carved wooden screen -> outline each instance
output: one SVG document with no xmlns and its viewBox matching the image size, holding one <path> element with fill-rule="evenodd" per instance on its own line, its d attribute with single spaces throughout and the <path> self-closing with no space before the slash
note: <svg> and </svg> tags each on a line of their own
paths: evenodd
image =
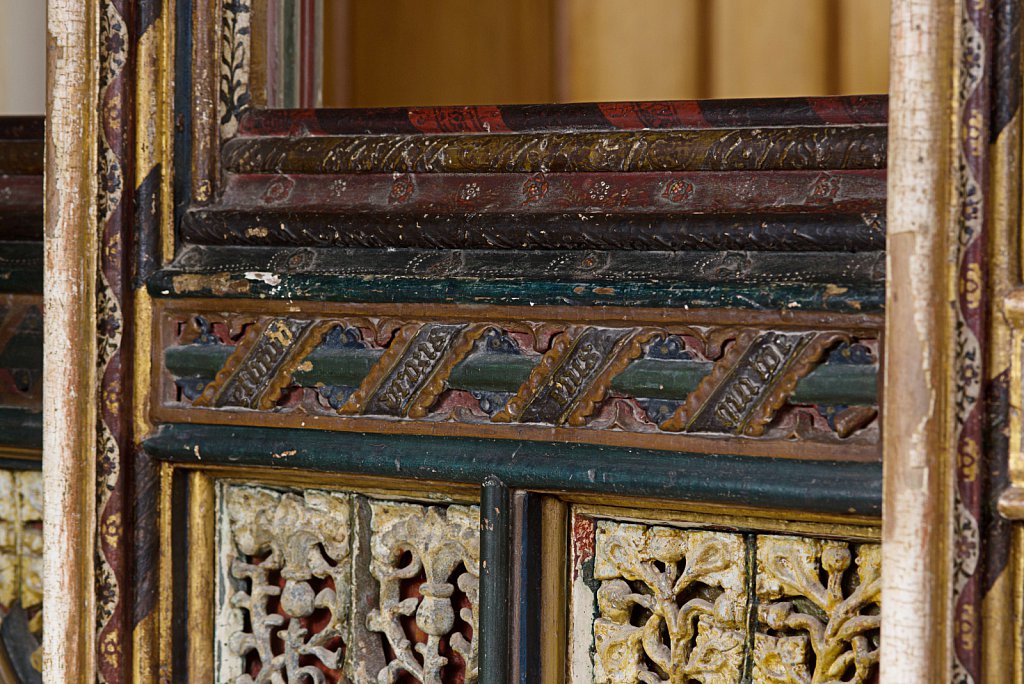
<svg viewBox="0 0 1024 684">
<path fill-rule="evenodd" d="M 42 433 L 41 399 L 42 371 L 42 294 L 43 120 L 35 117 L 0 117 L 0 679 L 13 682 L 39 682 L 41 665 L 40 640 L 42 625 L 42 482 L 40 470 Z"/>
<path fill-rule="evenodd" d="M 267 110 L 254 106 L 253 7 L 239 2 L 177 4 L 172 182 L 138 180 L 139 275 L 152 299 L 148 394 L 152 430 L 144 451 L 159 464 L 158 496 L 139 499 L 138 527 L 159 511 L 159 559 L 142 546 L 136 565 L 159 568 L 154 671 L 163 681 L 422 681 L 874 681 L 878 661 L 881 475 L 878 399 L 884 301 L 886 106 L 885 97 L 363 110 Z M 142 458 L 138 483 L 153 475 Z"/>
</svg>

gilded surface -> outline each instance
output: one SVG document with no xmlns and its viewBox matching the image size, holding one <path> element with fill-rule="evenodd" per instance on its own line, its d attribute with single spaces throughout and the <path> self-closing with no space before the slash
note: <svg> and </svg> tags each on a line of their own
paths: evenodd
<svg viewBox="0 0 1024 684">
<path fill-rule="evenodd" d="M 221 612 L 217 625 L 221 681 L 237 684 L 327 682 L 320 667 L 338 672 L 343 666 L 348 635 L 351 589 L 351 495 L 311 490 L 299 493 L 283 493 L 262 487 L 226 486 L 222 490 L 220 573 Z"/>
<path fill-rule="evenodd" d="M 379 581 L 379 605 L 366 618 L 369 629 L 383 634 L 393 655 L 377 676 L 377 682 L 402 682 L 403 674 L 425 684 L 439 684 L 450 679 L 452 669 L 463 669 L 465 682 L 477 682 L 477 645 L 479 578 L 479 508 L 452 506 L 445 508 L 409 504 L 371 503 L 371 574 Z M 407 626 L 409 618 L 425 638 L 417 643 Z M 419 582 L 416 596 L 403 590 L 411 582 Z"/>
<path fill-rule="evenodd" d="M 745 534 L 609 521 L 590 522 L 586 517 L 574 529 L 574 604 L 569 613 L 590 631 L 574 629 L 572 681 L 727 684 L 750 681 L 760 684 L 857 684 L 877 681 L 880 637 L 881 545 L 791 536 Z M 575 659 L 593 656 L 592 667 Z"/>
<path fill-rule="evenodd" d="M 723 684 L 740 681 L 744 652 L 747 595 L 744 540 L 742 535 L 608 522 L 598 524 L 594 578 L 602 582 L 597 593 L 598 616 L 593 624 L 596 646 L 595 675 L 596 682 L 689 682 L 694 680 L 710 684 Z"/>
<path fill-rule="evenodd" d="M 881 546 L 876 544 L 851 545 L 845 542 L 782 536 L 762 536 L 757 539 L 757 590 L 760 627 L 755 637 L 753 681 L 762 684 L 815 684 L 829 682 L 869 683 L 878 669 L 881 583 Z"/>
</svg>

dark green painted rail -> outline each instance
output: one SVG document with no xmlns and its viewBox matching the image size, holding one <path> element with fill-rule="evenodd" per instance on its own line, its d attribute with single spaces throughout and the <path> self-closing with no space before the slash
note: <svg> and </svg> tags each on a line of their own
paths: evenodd
<svg viewBox="0 0 1024 684">
<path fill-rule="evenodd" d="M 16 293 L 41 294 L 43 282 L 43 242 L 30 242 L 0 241 L 0 293 Z"/>
<path fill-rule="evenodd" d="M 479 439 L 175 424 L 163 426 L 157 434 L 144 442 L 146 451 L 159 460 L 189 465 L 230 465 L 248 467 L 290 468 L 477 484 L 494 475 L 510 488 L 661 498 L 713 504 L 787 509 L 828 514 L 880 515 L 882 487 L 882 463 L 797 460 L 608 447 L 594 445 Z"/>
<path fill-rule="evenodd" d="M 485 479 L 482 485 L 480 506 L 481 518 L 480 546 L 481 550 L 479 626 L 480 631 L 479 654 L 480 684 L 504 684 L 510 681 L 511 651 L 510 646 L 512 634 L 510 580 L 513 517 L 510 490 L 500 479 L 492 476 Z"/>
<path fill-rule="evenodd" d="M 612 381 L 612 388 L 629 396 L 653 399 L 683 399 L 694 390 L 712 366 L 709 362 L 680 360 L 642 359 L 634 362 Z M 793 402 L 814 404 L 873 405 L 877 404 L 877 367 L 871 365 L 825 364 L 801 380 L 792 398 Z M 470 391 L 517 392 L 537 363 L 537 357 L 478 354 L 467 358 L 452 371 L 448 384 L 452 388 Z M 294 380 L 299 385 L 314 386 L 319 383 L 338 386 L 358 386 L 382 353 L 378 350 L 350 349 L 317 349 L 308 358 L 312 368 L 294 373 Z M 189 345 L 167 348 L 164 362 L 169 372 L 176 377 L 203 378 L 211 380 L 223 366 L 234 347 L 214 345 Z"/>
<path fill-rule="evenodd" d="M 539 306 L 546 305 L 689 308 L 732 308 L 756 310 L 812 310 L 846 313 L 881 312 L 884 307 L 884 287 L 875 285 L 843 284 L 845 291 L 843 298 L 831 297 L 828 285 L 796 283 L 769 287 L 755 284 L 712 287 L 675 282 L 638 282 L 618 281 L 613 288 L 604 283 L 580 280 L 565 281 L 513 280 L 485 282 L 475 278 L 455 279 L 435 279 L 389 276 L 362 277 L 268 273 L 274 284 L 247 279 L 244 273 L 227 273 L 211 287 L 197 287 L 191 282 L 184 288 L 177 287 L 176 276 L 190 274 L 186 271 L 165 270 L 155 273 L 147 285 L 153 297 L 217 297 L 221 299 L 260 299 L 384 303 L 476 304 L 500 306 Z"/>
<path fill-rule="evenodd" d="M 0 408 L 0 445 L 19 448 L 36 449 L 42 448 L 42 413 L 12 408 Z"/>
</svg>

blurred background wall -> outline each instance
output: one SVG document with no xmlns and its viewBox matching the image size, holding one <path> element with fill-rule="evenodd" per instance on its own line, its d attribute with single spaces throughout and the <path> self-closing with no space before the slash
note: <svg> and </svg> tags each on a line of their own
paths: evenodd
<svg viewBox="0 0 1024 684">
<path fill-rule="evenodd" d="M 45 111 L 45 65 L 46 49 L 45 0 L 0 0 L 0 115 L 27 114 L 42 115 Z"/>
<path fill-rule="evenodd" d="M 328 107 L 706 98 L 875 93 L 887 91 L 889 0 L 323 0 L 323 105 Z"/>
</svg>

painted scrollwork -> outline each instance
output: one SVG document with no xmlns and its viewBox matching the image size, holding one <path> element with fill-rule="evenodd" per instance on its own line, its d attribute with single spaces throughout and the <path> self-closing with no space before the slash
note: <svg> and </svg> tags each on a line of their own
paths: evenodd
<svg viewBox="0 0 1024 684">
<path fill-rule="evenodd" d="M 597 593 L 598 615 L 593 625 L 596 644 L 595 681 L 645 684 L 698 681 L 707 684 L 739 682 L 744 654 L 747 595 L 744 539 L 742 535 L 603 521 L 598 524 L 594 576 L 601 583 Z"/>
<path fill-rule="evenodd" d="M 755 637 L 753 681 L 762 684 L 822 684 L 836 682 L 855 684 L 873 681 L 879 655 L 880 603 L 880 546 L 876 544 L 851 545 L 845 542 L 782 536 L 761 536 L 757 542 L 757 588 L 760 628 Z"/>
<path fill-rule="evenodd" d="M 217 628 L 220 650 L 220 680 L 237 684 L 330 684 L 343 667 L 348 636 L 351 589 L 351 495 L 313 490 L 286 494 L 266 488 L 246 486 L 223 486 L 221 500 L 221 584 L 219 595 L 224 597 Z"/>
<path fill-rule="evenodd" d="M 370 573 L 378 580 L 380 590 L 378 606 L 367 616 L 367 626 L 372 631 L 382 633 L 393 655 L 376 678 L 381 683 L 404 681 L 408 677 L 425 684 L 440 684 L 451 679 L 460 669 L 464 682 L 477 682 L 477 643 L 479 579 L 479 509 L 475 507 L 451 506 L 446 508 L 399 503 L 372 502 Z"/>
</svg>

